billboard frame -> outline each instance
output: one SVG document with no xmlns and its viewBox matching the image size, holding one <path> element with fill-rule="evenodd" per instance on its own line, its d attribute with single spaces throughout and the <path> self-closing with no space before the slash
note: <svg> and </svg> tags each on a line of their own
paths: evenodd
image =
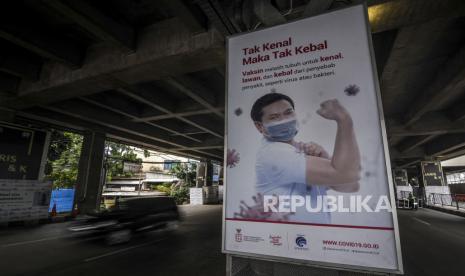
<svg viewBox="0 0 465 276">
<path fill-rule="evenodd" d="M 364 273 L 369 272 L 376 273 L 381 275 L 400 274 L 404 274 L 398 222 L 395 200 L 394 184 L 392 174 L 392 169 L 390 163 L 390 156 L 386 128 L 379 83 L 370 25 L 368 17 L 368 7 L 365 1 L 364 3 L 350 5 L 343 7 L 329 10 L 314 16 L 318 16 L 358 6 L 362 6 L 363 10 L 367 39 L 372 70 L 372 78 L 374 82 L 375 95 L 377 104 L 379 124 L 381 133 L 386 175 L 388 181 L 389 197 L 392 208 L 392 216 L 394 236 L 394 241 L 396 249 L 397 265 L 397 270 L 334 263 L 272 256 L 260 254 L 233 251 L 225 249 L 225 232 L 226 222 L 225 217 L 226 213 L 227 183 L 227 161 L 228 139 L 228 101 L 229 79 L 229 41 L 231 38 L 264 30 L 264 29 L 250 31 L 232 35 L 226 37 L 225 41 L 226 53 L 225 86 L 225 123 L 224 146 L 224 197 L 224 202 L 222 208 L 222 253 L 226 254 L 227 262 L 226 273 L 230 276 L 232 265 L 232 256 L 266 261 L 277 262 L 318 268 L 333 269 Z M 272 26 L 265 29 L 272 29 L 288 23 L 304 20 L 312 17 L 306 17 L 289 21 L 286 23 Z"/>
</svg>

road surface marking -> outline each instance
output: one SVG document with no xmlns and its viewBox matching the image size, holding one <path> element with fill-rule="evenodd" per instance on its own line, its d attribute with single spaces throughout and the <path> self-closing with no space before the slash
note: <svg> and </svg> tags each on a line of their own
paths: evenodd
<svg viewBox="0 0 465 276">
<path fill-rule="evenodd" d="M 9 247 L 17 246 L 22 245 L 28 244 L 35 243 L 52 240 L 59 239 L 63 237 L 64 236 L 57 236 L 59 237 L 54 237 L 46 238 L 35 240 L 19 242 L 6 244 L 1 245 L 2 248 Z"/>
<path fill-rule="evenodd" d="M 88 262 L 96 260 L 110 256 L 118 254 L 124 252 L 134 249 L 146 246 L 163 240 L 166 238 L 162 238 L 164 239 L 160 239 L 153 241 L 149 242 L 133 246 L 114 251 L 104 254 L 88 258 L 84 260 L 84 262 Z"/>
<path fill-rule="evenodd" d="M 417 221 L 426 225 L 431 226 L 431 224 L 425 221 L 414 217 L 413 219 Z"/>
</svg>

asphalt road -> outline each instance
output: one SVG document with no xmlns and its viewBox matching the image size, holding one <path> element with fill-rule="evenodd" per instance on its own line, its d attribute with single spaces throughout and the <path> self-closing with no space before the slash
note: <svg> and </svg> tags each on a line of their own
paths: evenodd
<svg viewBox="0 0 465 276">
<path fill-rule="evenodd" d="M 225 267 L 225 258 L 221 253 L 221 206 L 190 206 L 182 208 L 185 218 L 179 228 L 170 234 L 160 233 L 137 238 L 133 242 L 118 246 L 107 246 L 95 240 L 78 240 L 68 238 L 65 229 L 68 223 L 57 223 L 38 226 L 34 228 L 16 227 L 0 230 L 0 275 L 84 275 L 88 276 L 97 275 L 166 275 L 170 276 L 185 275 L 199 275 L 203 276 L 224 275 Z M 464 266 L 460 260 L 465 259 L 465 218 L 455 216 L 428 209 L 423 209 L 418 211 L 398 210 L 404 265 L 406 275 L 419 276 L 433 276 L 464 275 Z"/>
<path fill-rule="evenodd" d="M 407 210 L 398 210 L 398 217 L 405 274 L 415 276 L 446 276 L 465 275 L 465 265 L 462 260 L 465 260 L 465 218 L 429 209 L 421 209 L 417 211 Z"/>
<path fill-rule="evenodd" d="M 65 230 L 68 223 L 57 223 L 38 226 L 34 228 L 15 227 L 0 231 L 0 275 L 45 275 L 49 276 L 58 275 L 90 275 L 134 275 L 198 275 L 204 276 L 225 274 L 225 258 L 221 253 L 221 206 L 217 205 L 208 206 L 190 206 L 182 209 L 184 219 L 179 228 L 171 233 L 152 233 L 146 236 L 142 236 L 127 244 L 116 246 L 107 246 L 102 242 L 90 239 L 86 240 L 69 239 Z"/>
</svg>

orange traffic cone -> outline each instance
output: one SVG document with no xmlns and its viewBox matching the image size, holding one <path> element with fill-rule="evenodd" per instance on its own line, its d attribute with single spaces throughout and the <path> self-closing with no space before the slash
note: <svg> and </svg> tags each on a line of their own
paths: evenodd
<svg viewBox="0 0 465 276">
<path fill-rule="evenodd" d="M 56 217 L 57 213 L 56 207 L 56 203 L 55 202 L 52 208 L 51 215 L 52 219 L 54 217 Z"/>
<path fill-rule="evenodd" d="M 78 213 L 79 215 L 78 205 L 76 204 L 74 204 L 73 211 L 72 209 L 71 215 L 73 218 L 77 217 Z"/>
</svg>

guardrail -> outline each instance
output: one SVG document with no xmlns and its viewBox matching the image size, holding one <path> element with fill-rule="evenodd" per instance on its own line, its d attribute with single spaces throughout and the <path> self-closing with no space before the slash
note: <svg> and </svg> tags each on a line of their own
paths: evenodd
<svg viewBox="0 0 465 276">
<path fill-rule="evenodd" d="M 465 194 L 444 194 L 430 193 L 427 199 L 427 204 L 430 205 L 440 205 L 444 207 L 445 206 L 454 207 L 458 210 L 463 209 L 465 209 Z"/>
<path fill-rule="evenodd" d="M 405 208 L 410 209 L 415 208 L 415 209 L 424 207 L 424 200 L 421 198 L 414 197 L 412 192 L 408 191 L 399 191 L 401 192 L 396 195 L 398 195 L 397 202 L 397 207 L 405 209 Z M 410 197 L 411 193 L 413 197 Z"/>
</svg>

